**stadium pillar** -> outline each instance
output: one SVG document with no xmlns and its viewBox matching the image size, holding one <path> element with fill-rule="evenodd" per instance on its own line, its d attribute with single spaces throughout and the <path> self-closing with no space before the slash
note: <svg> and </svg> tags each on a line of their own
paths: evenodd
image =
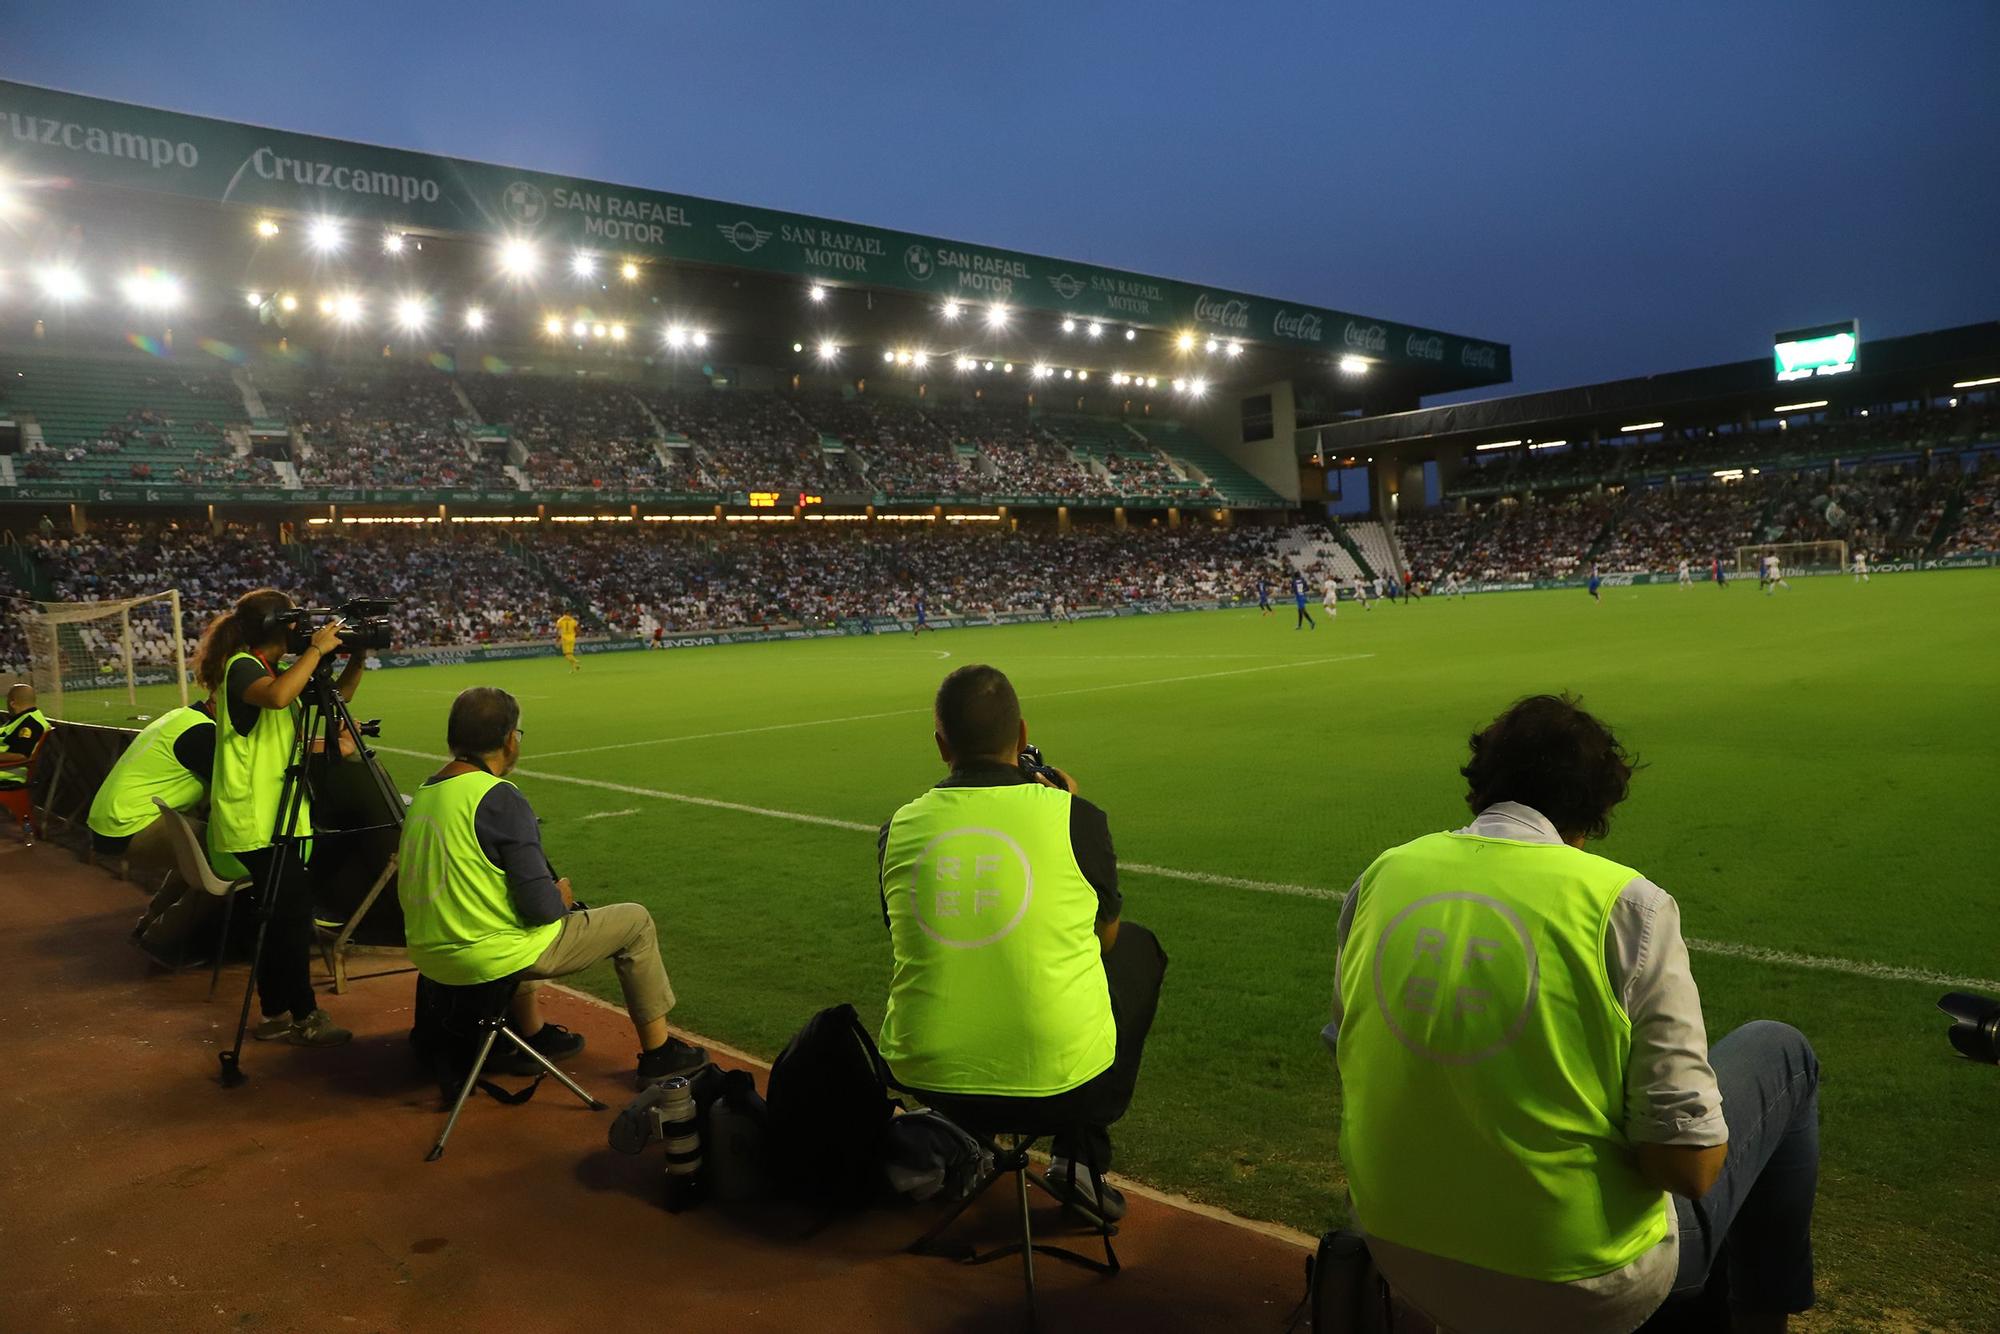
<svg viewBox="0 0 2000 1334">
<path fill-rule="evenodd" d="M 872 503 L 865 506 L 865 516 L 868 523 L 872 526 L 876 520 L 876 511 L 875 507 Z"/>
<path fill-rule="evenodd" d="M 1178 506 L 1168 508 L 1167 516 L 1169 529 L 1178 529 L 1181 525 L 1181 512 Z"/>
<path fill-rule="evenodd" d="M 724 508 L 721 504 L 717 504 L 713 508 L 712 514 L 715 521 L 722 522 L 724 518 Z"/>
<path fill-rule="evenodd" d="M 449 513 L 446 504 L 440 503 L 438 507 L 438 519 L 441 524 L 448 524 L 450 520 Z"/>
<path fill-rule="evenodd" d="M 70 506 L 70 525 L 72 532 L 78 535 L 82 535 L 87 532 L 87 514 L 84 506 L 73 502 Z"/>
<path fill-rule="evenodd" d="M 1114 508 L 1114 525 L 1117 530 L 1127 530 L 1128 522 L 1126 508 L 1121 505 Z"/>
</svg>

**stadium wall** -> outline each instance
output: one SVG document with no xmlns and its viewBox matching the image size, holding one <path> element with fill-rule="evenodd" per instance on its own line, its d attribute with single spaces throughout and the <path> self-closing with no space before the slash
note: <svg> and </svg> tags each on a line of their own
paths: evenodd
<svg viewBox="0 0 2000 1334">
<path fill-rule="evenodd" d="M 1869 575 L 2000 567 L 2000 552 L 1984 552 L 1926 560 L 1871 562 L 1868 568 Z M 1529 581 L 1470 582 L 1460 585 L 1464 592 L 1478 594 L 1587 588 L 1587 576 L 1567 579 L 1545 579 Z M 1678 581 L 1677 571 L 1642 572 L 1606 573 L 1600 576 L 1600 584 L 1607 587 L 1651 585 L 1672 585 Z M 1847 568 L 1785 569 L 1784 578 L 1850 575 Z M 1754 575 L 1728 571 L 1730 582 L 1749 582 Z M 1697 572 L 1695 582 L 1700 584 L 1712 581 L 1707 574 Z"/>
</svg>

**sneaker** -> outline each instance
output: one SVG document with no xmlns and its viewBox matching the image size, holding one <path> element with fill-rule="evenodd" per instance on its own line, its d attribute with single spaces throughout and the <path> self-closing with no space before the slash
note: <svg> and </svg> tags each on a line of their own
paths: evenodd
<svg viewBox="0 0 2000 1334">
<path fill-rule="evenodd" d="M 641 1089 L 665 1079 L 688 1074 L 708 1063 L 708 1055 L 705 1048 L 694 1046 L 671 1036 L 663 1046 L 641 1053 L 638 1058 L 637 1083 Z"/>
<path fill-rule="evenodd" d="M 534 1035 L 525 1040 L 530 1047 L 551 1062 L 560 1062 L 576 1056 L 586 1047 L 583 1036 L 554 1023 L 545 1022 Z M 541 1076 L 547 1073 L 545 1067 L 511 1043 L 501 1042 L 496 1044 L 487 1061 L 487 1069 L 492 1072 L 520 1076 Z"/>
<path fill-rule="evenodd" d="M 282 1012 L 276 1015 L 264 1017 L 254 1028 L 253 1035 L 257 1040 L 266 1041 L 284 1038 L 289 1034 L 294 1022 L 292 1016 L 288 1013 Z"/>
<path fill-rule="evenodd" d="M 1079 1164 L 1074 1166 L 1074 1184 L 1072 1189 L 1071 1180 L 1072 1165 L 1068 1160 L 1052 1157 L 1044 1180 L 1051 1193 L 1067 1207 L 1094 1223 L 1098 1220 L 1097 1187 L 1091 1169 Z M 1125 1216 L 1127 1209 L 1125 1198 L 1119 1190 L 1107 1181 L 1102 1184 L 1103 1216 L 1108 1222 L 1117 1222 Z"/>
<path fill-rule="evenodd" d="M 347 1044 L 354 1034 L 337 1026 L 326 1011 L 316 1007 L 306 1018 L 291 1022 L 284 1036 L 293 1045 L 308 1047 L 333 1047 Z"/>
</svg>

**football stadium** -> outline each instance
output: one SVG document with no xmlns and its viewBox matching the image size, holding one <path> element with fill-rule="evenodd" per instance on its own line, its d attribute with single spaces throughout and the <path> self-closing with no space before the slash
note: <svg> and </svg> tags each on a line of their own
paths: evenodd
<svg viewBox="0 0 2000 1334">
<path fill-rule="evenodd" d="M 1838 308 L 1721 363 L 1520 394 L 1506 328 L 1461 331 L 1023 251 L 567 175 L 560 160 L 497 165 L 0 82 L 0 852 L 13 1098 L 3 1324 L 20 1330 L 626 1328 L 670 1276 L 676 1320 L 731 1329 L 1775 1329 L 2000 1330 L 1990 1139 L 2000 1015 L 1991 897 L 2000 563 L 2000 321 L 1878 338 Z M 558 1234 L 561 1273 L 512 1245 L 541 1227 Z"/>
</svg>

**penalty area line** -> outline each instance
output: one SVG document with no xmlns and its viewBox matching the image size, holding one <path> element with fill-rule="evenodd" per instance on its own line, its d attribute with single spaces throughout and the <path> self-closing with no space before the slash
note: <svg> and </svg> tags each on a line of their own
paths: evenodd
<svg viewBox="0 0 2000 1334">
<path fill-rule="evenodd" d="M 2000 980 L 1956 976 L 1936 971 L 1864 960 L 1818 955 L 1695 937 L 1685 939 L 1690 951 L 1794 969 L 1823 972 L 1877 981 L 1920 983 L 1952 989 L 2000 992 Z M 514 771 L 523 777 L 700 807 L 858 833 L 877 833 L 879 826 L 863 822 L 575 776 L 522 769 Z M 1344 901 L 1346 890 L 1284 882 L 1276 882 L 1134 862 L 1119 863 L 1124 873 L 1252 892 L 1333 902 Z M 423 759 L 436 759 L 428 753 L 399 748 L 376 747 L 387 753 Z"/>
</svg>

